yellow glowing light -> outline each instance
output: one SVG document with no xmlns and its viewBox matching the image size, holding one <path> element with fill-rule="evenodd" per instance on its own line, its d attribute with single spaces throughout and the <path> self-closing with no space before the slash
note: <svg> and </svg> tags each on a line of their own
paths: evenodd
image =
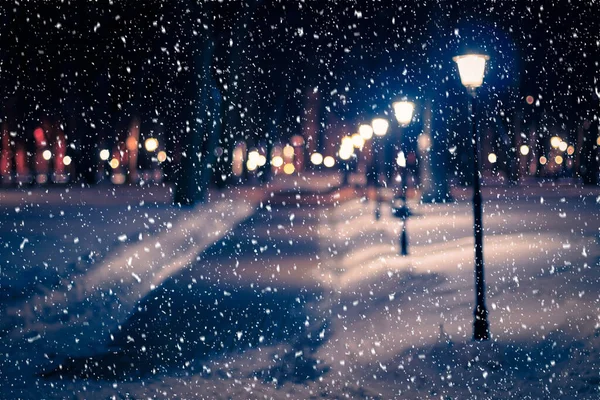
<svg viewBox="0 0 600 400">
<path fill-rule="evenodd" d="M 114 169 L 118 168 L 120 163 L 118 159 L 114 158 L 112 160 L 111 158 L 110 164 L 109 162 L 110 167 Z"/>
<path fill-rule="evenodd" d="M 162 163 L 162 162 L 166 161 L 167 157 L 167 155 L 165 151 L 160 151 L 157 155 L 157 157 L 158 161 Z"/>
<path fill-rule="evenodd" d="M 253 171 L 257 168 L 257 164 L 256 161 L 252 160 L 253 159 L 248 159 L 247 163 L 246 164 L 247 168 L 249 171 Z"/>
<path fill-rule="evenodd" d="M 108 160 L 110 156 L 110 154 L 109 150 L 105 149 L 104 149 L 100 151 L 100 159 L 104 161 Z"/>
<path fill-rule="evenodd" d="M 387 132 L 389 127 L 389 123 L 386 119 L 382 118 L 376 118 L 372 120 L 372 125 L 373 131 L 376 136 L 385 136 Z"/>
<path fill-rule="evenodd" d="M 488 156 L 488 161 L 493 164 L 497 162 L 497 157 L 494 153 L 490 153 Z"/>
<path fill-rule="evenodd" d="M 159 145 L 159 143 L 157 139 L 155 138 L 148 138 L 147 140 L 146 138 L 144 145 L 145 145 L 145 149 L 149 152 L 153 152 L 156 151 Z"/>
<path fill-rule="evenodd" d="M 354 147 L 352 137 L 348 136 L 346 136 L 342 138 L 341 142 L 341 146 L 344 147 Z"/>
<path fill-rule="evenodd" d="M 292 146 L 288 145 L 286 145 L 283 149 L 283 153 L 286 158 L 292 158 L 294 155 L 294 149 Z"/>
<path fill-rule="evenodd" d="M 289 163 L 287 163 L 286 165 L 285 163 L 284 169 L 283 167 L 284 173 L 289 175 L 294 173 L 295 172 L 295 168 L 293 164 Z"/>
<path fill-rule="evenodd" d="M 520 153 L 523 155 L 528 155 L 530 150 L 528 145 L 521 145 L 520 148 Z"/>
<path fill-rule="evenodd" d="M 560 146 L 561 141 L 562 141 L 560 137 L 556 136 L 553 136 L 550 141 L 551 146 L 556 149 L 557 148 Z"/>
<path fill-rule="evenodd" d="M 406 158 L 403 151 L 402 153 L 402 151 L 398 153 L 396 161 L 397 165 L 401 167 L 406 167 Z"/>
<path fill-rule="evenodd" d="M 485 66 L 486 62 L 489 58 L 488 56 L 477 54 L 469 54 L 467 55 L 457 56 L 452 59 L 457 63 L 461 82 L 464 86 L 468 88 L 474 89 L 482 85 L 485 71 Z"/>
<path fill-rule="evenodd" d="M 52 154 L 50 150 L 44 150 L 42 154 L 43 159 L 46 160 L 50 160 L 52 156 Z"/>
<path fill-rule="evenodd" d="M 547 162 L 547 158 L 545 156 L 541 156 L 539 160 L 541 165 L 545 165 Z"/>
<path fill-rule="evenodd" d="M 134 151 L 138 146 L 138 142 L 136 138 L 132 136 L 129 136 L 126 141 L 126 146 L 129 151 Z"/>
<path fill-rule="evenodd" d="M 313 153 L 310 158 L 311 162 L 315 165 L 321 165 L 323 161 L 323 156 L 319 153 Z"/>
<path fill-rule="evenodd" d="M 362 149 L 365 143 L 365 140 L 360 134 L 356 133 L 351 136 L 352 143 L 354 147 L 358 149 Z"/>
<path fill-rule="evenodd" d="M 284 162 L 283 158 L 280 156 L 276 156 L 272 159 L 271 163 L 274 167 L 278 168 L 282 166 Z"/>
<path fill-rule="evenodd" d="M 259 155 L 259 157 L 257 161 L 258 166 L 264 166 L 266 163 L 266 156 L 262 155 Z"/>
<path fill-rule="evenodd" d="M 563 157 L 559 155 L 557 155 L 554 159 L 555 163 L 560 165 L 561 164 L 563 163 Z"/>
<path fill-rule="evenodd" d="M 600 136 L 598 136 L 596 142 L 597 145 L 600 146 Z"/>
<path fill-rule="evenodd" d="M 359 134 L 364 140 L 368 140 L 372 138 L 373 134 L 373 129 L 371 125 L 365 124 L 363 124 L 359 126 Z"/>
<path fill-rule="evenodd" d="M 71 164 L 72 160 L 70 156 L 64 156 L 63 159 L 63 163 L 65 166 L 69 166 Z"/>
<path fill-rule="evenodd" d="M 330 168 L 334 166 L 335 164 L 335 159 L 331 156 L 326 156 L 323 161 L 323 163 L 326 167 Z"/>
<path fill-rule="evenodd" d="M 569 155 L 573 155 L 575 150 L 574 146 L 570 145 L 571 146 L 568 146 L 567 150 L 567 154 Z"/>
<path fill-rule="evenodd" d="M 562 141 L 560 142 L 558 147 L 560 151 L 564 151 L 563 152 L 567 150 L 568 146 L 568 144 L 564 141 Z"/>
<path fill-rule="evenodd" d="M 353 147 L 349 148 L 345 147 L 341 147 L 339 152 L 338 154 L 341 159 L 343 160 L 347 160 L 351 158 L 353 154 Z"/>
<path fill-rule="evenodd" d="M 260 157 L 260 153 L 256 150 L 251 150 L 248 154 L 248 160 L 258 164 L 259 159 Z"/>
</svg>

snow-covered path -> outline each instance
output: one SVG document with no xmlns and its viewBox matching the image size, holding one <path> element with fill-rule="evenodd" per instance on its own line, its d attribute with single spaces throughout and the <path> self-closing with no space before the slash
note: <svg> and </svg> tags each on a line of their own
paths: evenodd
<svg viewBox="0 0 600 400">
<path fill-rule="evenodd" d="M 20 343 L 3 343 L 2 353 L 22 367 L 8 377 L 16 380 L 15 393 L 52 393 L 51 399 L 67 392 L 86 399 L 85 389 L 103 398 L 127 392 L 130 397 L 191 398 L 297 398 L 322 397 L 421 398 L 445 396 L 467 398 L 477 396 L 551 398 L 565 397 L 596 398 L 598 383 L 598 308 L 599 251 L 598 192 L 546 196 L 487 193 L 485 216 L 485 255 L 492 343 L 475 344 L 470 341 L 473 303 L 472 211 L 468 202 L 440 205 L 414 205 L 415 216 L 409 221 L 410 257 L 397 256 L 398 223 L 385 208 L 381 222 L 373 221 L 373 204 L 355 199 L 333 209 L 264 203 L 250 218 L 242 218 L 227 234 L 204 250 L 184 241 L 190 234 L 173 235 L 161 238 L 156 253 L 182 246 L 182 255 L 195 253 L 189 268 L 181 269 L 173 262 L 171 271 L 159 276 L 149 266 L 146 275 L 130 278 L 127 254 L 145 250 L 135 245 L 104 261 L 106 274 L 91 274 L 80 285 L 90 291 L 112 280 L 128 279 L 120 296 L 131 291 L 127 310 L 113 312 L 133 313 L 120 328 L 105 326 L 107 318 L 100 315 L 94 329 L 74 323 L 42 324 L 39 337 L 23 336 Z M 42 379 L 27 375 L 63 361 L 65 356 L 94 356 L 100 367 L 85 368 L 85 357 L 73 362 L 62 380 Z M 101 305 L 104 299 L 84 291 L 80 315 Z M 112 332 L 115 355 L 108 356 L 95 333 L 102 337 Z M 118 385 L 107 379 L 114 370 L 122 374 Z M 73 376 L 95 376 L 101 380 L 71 380 Z M 54 343 L 47 338 L 67 338 Z"/>
</svg>

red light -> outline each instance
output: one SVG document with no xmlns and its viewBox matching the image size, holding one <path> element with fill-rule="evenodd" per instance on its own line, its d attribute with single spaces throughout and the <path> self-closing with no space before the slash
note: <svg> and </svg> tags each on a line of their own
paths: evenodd
<svg viewBox="0 0 600 400">
<path fill-rule="evenodd" d="M 34 137 L 37 143 L 38 142 L 40 144 L 45 141 L 44 132 L 42 128 L 41 127 L 34 129 Z"/>
</svg>

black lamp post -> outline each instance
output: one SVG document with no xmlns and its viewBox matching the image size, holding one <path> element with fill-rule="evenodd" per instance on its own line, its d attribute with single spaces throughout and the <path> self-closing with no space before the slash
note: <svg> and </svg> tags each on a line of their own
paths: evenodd
<svg viewBox="0 0 600 400">
<path fill-rule="evenodd" d="M 466 87 L 470 95 L 470 117 L 472 128 L 474 181 L 473 186 L 473 201 L 475 252 L 475 280 L 476 302 L 474 311 L 473 336 L 474 340 L 482 341 L 490 339 L 488 312 L 485 302 L 485 292 L 483 246 L 482 201 L 480 181 L 479 150 L 479 138 L 477 134 L 476 107 L 476 89 L 482 85 L 485 69 L 485 64 L 488 57 L 484 55 L 474 54 L 468 54 L 452 58 L 457 63 L 462 84 Z"/>
<path fill-rule="evenodd" d="M 401 169 L 401 189 L 400 198 L 402 202 L 401 207 L 394 207 L 394 214 L 398 217 L 402 219 L 402 228 L 400 236 L 400 255 L 404 256 L 408 255 L 407 219 L 410 215 L 410 211 L 407 204 L 407 192 L 408 188 L 407 181 L 407 168 L 405 156 L 406 152 L 403 151 L 403 140 L 402 129 L 409 124 L 412 120 L 415 106 L 413 102 L 405 100 L 393 103 L 393 107 L 395 116 L 399 124 L 400 134 L 400 154 L 397 163 Z"/>
<path fill-rule="evenodd" d="M 380 166 L 382 162 L 385 162 L 385 151 L 383 145 L 383 139 L 387 132 L 389 127 L 389 123 L 387 119 L 383 118 L 376 118 L 372 120 L 372 126 L 375 137 L 373 143 L 373 152 L 372 156 L 374 180 L 376 195 L 376 200 L 375 219 L 379 221 L 381 214 L 381 205 L 379 176 L 381 172 Z"/>
</svg>

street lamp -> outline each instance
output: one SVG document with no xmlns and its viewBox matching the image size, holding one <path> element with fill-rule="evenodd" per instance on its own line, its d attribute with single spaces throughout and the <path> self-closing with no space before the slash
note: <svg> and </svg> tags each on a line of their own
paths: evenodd
<svg viewBox="0 0 600 400">
<path fill-rule="evenodd" d="M 389 122 L 384 118 L 376 118 L 372 120 L 371 126 L 376 138 L 373 143 L 373 153 L 371 158 L 372 162 L 372 170 L 374 177 L 374 182 L 376 194 L 376 200 L 375 219 L 379 220 L 381 215 L 380 208 L 381 199 L 380 198 L 379 188 L 380 184 L 379 181 L 381 157 L 376 157 L 375 153 L 379 153 L 380 150 L 385 153 L 384 149 L 377 137 L 383 139 L 387 132 L 389 127 Z M 385 163 L 385 155 L 384 153 L 383 158 Z"/>
<path fill-rule="evenodd" d="M 412 120 L 415 107 L 414 103 L 410 101 L 404 100 L 393 103 L 393 105 L 395 116 L 398 122 L 401 126 L 405 126 L 409 124 Z"/>
<path fill-rule="evenodd" d="M 404 100 L 393 103 L 393 105 L 395 116 L 400 126 L 400 153 L 404 157 L 398 163 L 401 169 L 401 194 L 400 198 L 402 202 L 401 207 L 395 207 L 394 210 L 396 216 L 402 219 L 402 229 L 400 239 L 400 254 L 404 256 L 408 255 L 407 220 L 410 215 L 409 209 L 407 205 L 407 191 L 408 187 L 407 182 L 407 169 L 405 155 L 406 153 L 403 149 L 403 141 L 402 128 L 408 125 L 412 120 L 415 107 L 415 104 L 410 101 Z"/>
<path fill-rule="evenodd" d="M 359 126 L 359 133 L 361 137 L 365 140 L 368 140 L 372 138 L 373 134 L 373 129 L 371 125 L 365 124 L 363 124 Z"/>
<path fill-rule="evenodd" d="M 488 317 L 488 311 L 485 304 L 485 284 L 484 277 L 483 244 L 482 203 L 479 166 L 479 139 L 477 134 L 476 109 L 476 89 L 482 85 L 484 76 L 486 62 L 490 57 L 478 54 L 466 54 L 452 58 L 457 64 L 461 81 L 471 96 L 470 111 L 470 116 L 472 128 L 473 154 L 474 190 L 473 199 L 475 254 L 475 280 L 476 302 L 474 313 L 473 336 L 474 340 L 488 340 L 490 337 Z"/>
</svg>

